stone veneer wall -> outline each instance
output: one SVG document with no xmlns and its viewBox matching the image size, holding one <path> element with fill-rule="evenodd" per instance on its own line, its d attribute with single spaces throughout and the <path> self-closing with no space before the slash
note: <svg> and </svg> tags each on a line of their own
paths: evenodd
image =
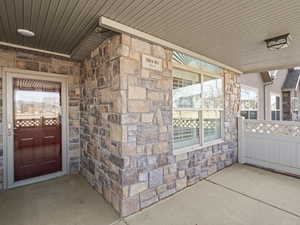
<svg viewBox="0 0 300 225">
<path fill-rule="evenodd" d="M 70 173 L 75 173 L 79 171 L 80 155 L 80 115 L 79 111 L 80 101 L 80 90 L 79 86 L 80 68 L 80 63 L 65 60 L 45 55 L 38 54 L 27 51 L 16 50 L 11 48 L 0 48 L 0 67 L 16 68 L 26 70 L 36 71 L 53 73 L 65 75 L 69 75 L 68 86 L 69 94 L 68 92 L 69 116 L 69 139 L 68 160 Z M 3 165 L 4 161 L 3 154 L 3 130 L 1 129 L 0 135 L 0 190 L 4 190 L 4 170 Z M 0 106 L 1 110 L 0 117 L 0 126 L 2 129 L 2 83 L 1 81 L 0 96 Z"/>
<path fill-rule="evenodd" d="M 116 210 L 119 211 L 119 204 L 122 194 L 122 170 L 124 167 L 124 163 L 121 152 L 122 129 L 121 122 L 121 114 L 125 111 L 126 103 L 126 98 L 122 99 L 122 85 L 120 81 L 120 57 L 118 57 L 118 48 L 120 41 L 120 36 L 114 36 L 114 38 L 106 40 L 98 48 L 98 53 L 92 58 L 86 59 L 83 63 L 83 70 L 80 83 L 81 83 L 81 174 L 86 177 L 88 181 L 96 190 L 102 194 L 107 201 L 111 203 Z"/>
<path fill-rule="evenodd" d="M 236 119 L 239 109 L 239 98 L 240 90 L 238 74 L 223 69 L 225 92 L 225 142 L 180 155 L 174 155 L 172 151 L 172 65 L 171 60 L 172 52 L 159 46 L 122 34 L 104 42 L 99 46 L 98 50 L 93 52 L 94 57 L 85 60 L 81 83 L 81 137 L 82 157 L 81 172 L 88 180 L 122 216 L 129 215 L 158 201 L 169 196 L 231 164 L 237 160 L 237 123 Z M 163 63 L 163 71 L 161 72 L 144 69 L 141 63 L 142 54 L 161 58 Z"/>
</svg>

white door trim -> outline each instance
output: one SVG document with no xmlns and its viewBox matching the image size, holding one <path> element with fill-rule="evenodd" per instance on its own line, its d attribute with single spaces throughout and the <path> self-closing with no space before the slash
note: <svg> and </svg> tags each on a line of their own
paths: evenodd
<svg viewBox="0 0 300 225">
<path fill-rule="evenodd" d="M 3 148 L 4 152 L 4 170 L 7 172 L 4 172 L 4 189 L 12 188 L 29 184 L 38 182 L 43 181 L 67 174 L 69 173 L 68 162 L 68 142 L 69 138 L 68 131 L 68 87 L 67 76 L 55 74 L 40 72 L 7 68 L 4 68 L 2 73 L 3 83 L 2 87 L 3 91 L 3 134 L 4 144 Z M 21 181 L 15 182 L 14 179 L 14 157 L 13 134 L 8 137 L 8 129 L 7 125 L 12 123 L 12 110 L 13 104 L 12 93 L 13 89 L 12 84 L 12 78 L 23 78 L 44 80 L 60 82 L 62 86 L 61 96 L 62 102 L 62 171 L 38 177 L 27 179 Z"/>
</svg>

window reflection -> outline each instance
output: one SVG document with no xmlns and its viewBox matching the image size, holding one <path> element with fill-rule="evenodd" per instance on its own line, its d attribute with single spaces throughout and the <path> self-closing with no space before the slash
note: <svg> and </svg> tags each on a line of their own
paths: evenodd
<svg viewBox="0 0 300 225">
<path fill-rule="evenodd" d="M 216 78 L 207 76 L 203 76 L 203 108 L 208 109 L 222 109 L 223 107 L 223 88 L 222 79 L 220 78 Z"/>
<path fill-rule="evenodd" d="M 41 117 L 48 118 L 57 117 L 60 112 L 60 93 L 52 92 L 31 91 L 15 90 L 15 115 L 16 119 L 43 118 Z"/>
<path fill-rule="evenodd" d="M 54 126 L 60 124 L 61 96 L 61 84 L 56 82 L 38 80 L 26 79 L 20 79 L 14 78 L 14 110 L 15 128 L 37 127 L 40 126 Z"/>
<path fill-rule="evenodd" d="M 201 78 L 199 74 L 181 70 L 175 69 L 174 68 L 173 74 L 174 78 L 173 79 L 173 107 L 176 108 L 200 108 L 201 106 Z"/>
</svg>

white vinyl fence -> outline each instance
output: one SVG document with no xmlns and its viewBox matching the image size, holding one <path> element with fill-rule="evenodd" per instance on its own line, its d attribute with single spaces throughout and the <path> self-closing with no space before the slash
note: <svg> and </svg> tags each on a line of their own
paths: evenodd
<svg viewBox="0 0 300 225">
<path fill-rule="evenodd" d="M 288 121 L 277 121 L 247 120 L 239 117 L 238 129 L 239 135 L 239 154 L 238 158 L 240 163 L 245 163 L 275 170 L 281 172 L 292 174 L 300 176 L 300 122 Z"/>
</svg>

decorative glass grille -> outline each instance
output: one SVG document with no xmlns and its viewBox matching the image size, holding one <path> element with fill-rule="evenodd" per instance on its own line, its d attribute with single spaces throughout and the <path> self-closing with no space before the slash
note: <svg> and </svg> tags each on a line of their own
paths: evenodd
<svg viewBox="0 0 300 225">
<path fill-rule="evenodd" d="M 35 127 L 39 127 L 44 126 L 42 127 L 49 126 L 56 126 L 60 123 L 58 118 L 43 118 L 39 119 L 19 119 L 15 120 L 15 127 L 18 128 L 26 128 Z"/>
</svg>

